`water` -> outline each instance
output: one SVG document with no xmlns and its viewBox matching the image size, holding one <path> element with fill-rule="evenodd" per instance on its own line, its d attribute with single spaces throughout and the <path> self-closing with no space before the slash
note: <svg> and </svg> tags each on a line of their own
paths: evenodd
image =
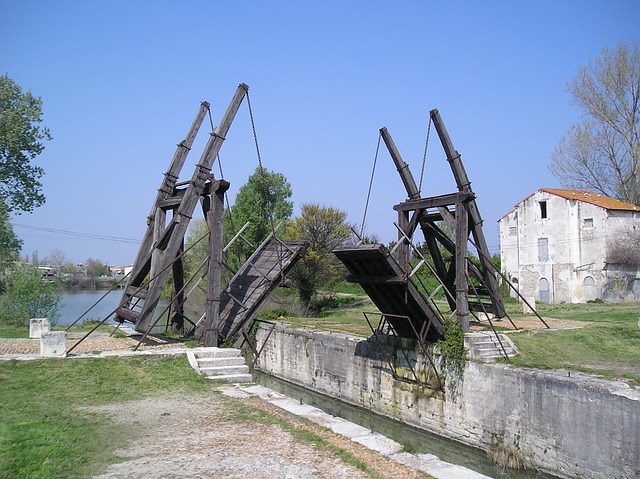
<svg viewBox="0 0 640 479">
<path fill-rule="evenodd" d="M 61 301 L 58 304 L 60 315 L 58 326 L 66 326 L 71 324 L 96 302 L 108 292 L 104 290 L 90 291 L 67 291 L 63 292 Z M 102 300 L 83 317 L 80 321 L 81 322 L 87 319 L 98 319 L 102 320 L 117 308 L 122 297 L 122 290 L 115 290 L 109 292 Z M 114 324 L 111 318 L 108 322 Z"/>
<path fill-rule="evenodd" d="M 67 326 L 73 323 L 90 308 L 92 309 L 87 312 L 77 324 L 79 324 L 88 319 L 93 319 L 104 320 L 107 316 L 111 315 L 110 319 L 105 323 L 110 324 L 117 324 L 113 319 L 112 314 L 119 305 L 122 298 L 123 290 L 117 290 L 109 291 L 107 290 L 84 290 L 80 291 L 64 291 L 61 300 L 58 304 L 60 315 L 57 326 Z M 161 314 L 166 312 L 167 300 L 160 300 L 153 316 L 153 322 L 155 325 L 151 332 L 155 334 L 165 332 L 167 321 L 167 314 L 162 319 L 158 319 Z"/>
<path fill-rule="evenodd" d="M 557 479 L 552 476 L 532 471 L 505 469 L 492 463 L 484 451 L 444 438 L 377 414 L 363 408 L 354 406 L 285 381 L 256 371 L 255 377 L 258 383 L 294 399 L 299 399 L 304 403 L 314 406 L 333 416 L 340 417 L 353 423 L 360 425 L 394 440 L 408 448 L 415 453 L 432 454 L 444 461 L 462 466 L 490 477 L 502 479 Z"/>
</svg>

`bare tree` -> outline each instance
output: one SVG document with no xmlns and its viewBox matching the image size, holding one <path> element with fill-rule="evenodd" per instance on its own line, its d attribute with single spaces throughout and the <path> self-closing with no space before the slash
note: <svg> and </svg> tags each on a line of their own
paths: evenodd
<svg viewBox="0 0 640 479">
<path fill-rule="evenodd" d="M 584 188 L 634 204 L 640 204 L 640 44 L 636 41 L 629 45 L 622 43 L 614 50 L 604 48 L 600 56 L 581 69 L 568 85 L 568 90 L 583 113 L 583 123 L 572 126 L 569 132 L 560 141 L 552 155 L 550 170 L 566 187 Z"/>
<path fill-rule="evenodd" d="M 621 231 L 613 238 L 615 238 L 609 246 L 607 250 L 606 262 L 608 263 L 633 267 L 635 268 L 640 267 L 640 231 L 632 230 Z"/>
</svg>

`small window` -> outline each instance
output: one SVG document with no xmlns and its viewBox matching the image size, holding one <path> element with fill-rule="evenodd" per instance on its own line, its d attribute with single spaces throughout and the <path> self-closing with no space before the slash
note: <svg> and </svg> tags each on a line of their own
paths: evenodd
<svg viewBox="0 0 640 479">
<path fill-rule="evenodd" d="M 541 261 L 548 261 L 549 257 L 548 244 L 548 238 L 539 238 L 538 241 L 538 256 L 539 256 L 538 260 Z"/>
<path fill-rule="evenodd" d="M 509 227 L 509 236 L 516 236 L 517 234 L 517 227 Z"/>
<path fill-rule="evenodd" d="M 547 201 L 541 201 L 539 202 L 540 208 L 540 214 L 542 219 L 546 219 L 548 217 L 547 214 Z"/>
<path fill-rule="evenodd" d="M 593 218 L 585 218 L 584 221 L 584 228 L 593 228 L 594 225 Z"/>
</svg>

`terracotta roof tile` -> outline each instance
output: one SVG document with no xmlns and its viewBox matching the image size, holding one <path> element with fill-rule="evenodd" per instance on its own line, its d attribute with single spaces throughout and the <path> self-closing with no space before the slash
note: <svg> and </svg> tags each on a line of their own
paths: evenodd
<svg viewBox="0 0 640 479">
<path fill-rule="evenodd" d="M 640 206 L 637 206 L 609 197 L 586 190 L 574 190 L 564 189 L 542 188 L 539 190 L 570 200 L 577 200 L 592 204 L 609 210 L 617 210 L 640 211 Z"/>
</svg>

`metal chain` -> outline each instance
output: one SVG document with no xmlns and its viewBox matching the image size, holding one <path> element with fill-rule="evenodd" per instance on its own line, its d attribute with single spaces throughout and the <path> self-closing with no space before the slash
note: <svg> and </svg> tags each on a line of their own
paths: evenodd
<svg viewBox="0 0 640 479">
<path fill-rule="evenodd" d="M 265 170 L 262 163 L 256 130 L 254 120 L 250 99 L 248 91 L 246 95 L 254 141 L 256 149 L 257 157 L 261 174 L 263 179 L 263 190 L 262 192 L 264 197 L 265 205 L 274 236 L 275 236 L 275 228 L 273 216 L 271 211 L 269 207 L 269 202 L 266 171 Z"/>
<path fill-rule="evenodd" d="M 272 232 L 273 239 L 276 239 L 276 230 L 275 223 L 271 209 L 269 206 L 269 198 L 266 172 L 262 163 L 258 140 L 255 125 L 253 113 L 249 93 L 247 90 L 246 95 L 251 124 L 253 135 L 259 166 L 263 180 L 264 185 L 263 192 L 265 204 Z M 283 286 L 285 283 L 285 276 L 283 262 L 282 244 L 278 242 L 281 248 L 277 248 L 278 259 L 280 267 L 280 281 Z"/>
<path fill-rule="evenodd" d="M 378 137 L 376 149 L 370 181 L 367 195 L 360 232 L 360 237 L 363 237 L 366 220 L 367 213 L 371 194 L 374 177 L 377 161 L 378 156 L 381 137 L 381 134 L 379 134 Z"/>
<path fill-rule="evenodd" d="M 427 152 L 432 121 L 431 116 L 429 119 L 424 150 L 420 179 L 419 186 L 419 191 L 421 194 L 423 180 L 426 161 L 427 156 Z"/>
</svg>

